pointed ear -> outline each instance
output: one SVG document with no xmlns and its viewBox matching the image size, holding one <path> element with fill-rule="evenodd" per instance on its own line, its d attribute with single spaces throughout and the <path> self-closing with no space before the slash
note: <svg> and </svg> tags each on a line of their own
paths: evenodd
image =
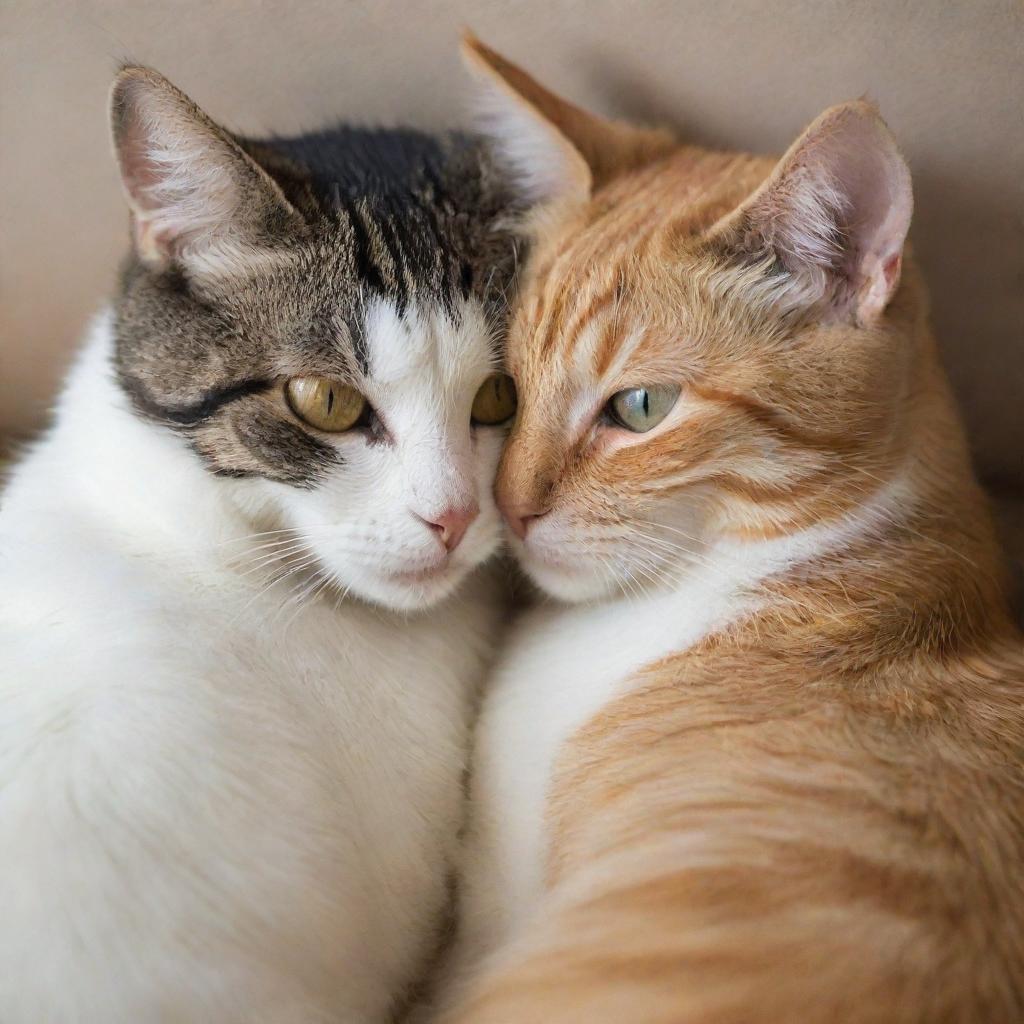
<svg viewBox="0 0 1024 1024">
<path fill-rule="evenodd" d="M 243 151 L 239 144 L 160 74 L 144 67 L 126 67 L 118 74 L 111 91 L 110 112 L 113 143 L 133 221 L 134 242 L 140 258 L 151 266 L 214 256 L 219 249 L 257 244 L 285 226 L 301 224 L 301 219 L 271 177 Z"/>
<path fill-rule="evenodd" d="M 499 156 L 516 176 L 529 202 L 542 202 L 561 198 L 585 200 L 592 192 L 623 172 L 645 165 L 671 151 L 677 145 L 669 132 L 640 128 L 596 117 L 552 93 L 521 69 L 493 51 L 469 32 L 463 33 L 462 54 L 466 66 L 479 85 L 481 131 L 493 140 Z"/>
<path fill-rule="evenodd" d="M 912 193 L 910 174 L 892 136 L 873 104 L 859 100 L 830 108 L 813 123 L 784 156 L 766 182 L 740 208 L 711 229 L 710 237 L 747 261 L 762 258 L 790 276 L 790 297 L 802 304 L 820 304 L 827 316 L 868 326 L 882 314 L 898 286 L 904 244 L 911 219 Z"/>
</svg>

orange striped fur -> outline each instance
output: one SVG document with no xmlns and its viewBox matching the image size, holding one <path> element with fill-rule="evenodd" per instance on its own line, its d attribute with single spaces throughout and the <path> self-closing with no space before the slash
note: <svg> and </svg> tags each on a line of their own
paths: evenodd
<svg viewBox="0 0 1024 1024">
<path fill-rule="evenodd" d="M 517 515 L 559 515 L 607 557 L 586 568 L 611 597 L 674 584 L 669 563 L 689 541 L 682 530 L 659 529 L 671 502 L 690 501 L 700 536 L 752 543 L 839 521 L 900 480 L 907 496 L 870 528 L 812 562 L 795 565 L 760 582 L 753 611 L 698 644 L 649 665 L 563 747 L 547 798 L 547 890 L 528 930 L 490 960 L 446 1019 L 454 1024 L 894 1024 L 926 1022 L 1009 1024 L 1024 1017 L 1024 654 L 1007 608 L 1000 558 L 928 324 L 926 294 L 913 265 L 885 264 L 885 309 L 838 285 L 794 308 L 781 286 L 797 272 L 743 259 L 744 248 L 773 196 L 747 203 L 776 167 L 776 160 L 673 144 L 641 132 L 631 148 L 625 130 L 580 113 L 556 118 L 559 100 L 473 41 L 472 58 L 520 94 L 531 115 L 559 126 L 589 165 L 607 143 L 599 173 L 552 198 L 541 214 L 508 347 L 521 407 L 500 471 L 498 498 Z M 648 435 L 625 437 L 599 426 L 599 404 L 618 388 L 665 382 L 680 384 L 687 414 Z M 856 103 L 826 114 L 816 129 L 824 146 L 836 118 L 861 118 L 868 132 L 885 132 L 871 107 Z M 535 565 L 528 542 L 519 553 L 542 584 L 558 570 Z M 811 135 L 794 157 L 796 169 L 820 139 Z M 587 543 L 578 542 L 572 560 L 587 563 Z"/>
</svg>

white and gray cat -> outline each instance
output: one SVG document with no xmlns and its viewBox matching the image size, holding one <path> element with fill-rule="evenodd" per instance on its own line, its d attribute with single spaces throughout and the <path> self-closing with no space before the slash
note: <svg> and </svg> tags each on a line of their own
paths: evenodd
<svg viewBox="0 0 1024 1024">
<path fill-rule="evenodd" d="M 497 550 L 501 530 L 490 490 L 515 392 L 500 372 L 504 292 L 512 280 L 515 239 L 505 225 L 512 200 L 480 145 L 467 137 L 342 128 L 296 139 L 250 142 L 222 130 L 154 71 L 126 67 L 114 84 L 112 110 L 115 146 L 132 215 L 134 247 L 113 306 L 96 320 L 58 404 L 55 426 L 14 472 L 0 511 L 0 1017 L 4 1023 L 383 1021 L 426 964 L 445 914 L 447 871 L 460 819 L 470 708 L 501 618 L 500 595 L 480 567 Z"/>
</svg>

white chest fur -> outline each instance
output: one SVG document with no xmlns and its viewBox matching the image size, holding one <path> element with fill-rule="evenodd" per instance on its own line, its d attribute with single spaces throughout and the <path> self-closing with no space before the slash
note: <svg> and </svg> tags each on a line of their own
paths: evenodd
<svg viewBox="0 0 1024 1024">
<path fill-rule="evenodd" d="M 695 577 L 686 589 L 585 607 L 541 607 L 525 614 L 515 627 L 488 688 L 476 735 L 471 813 L 473 822 L 465 854 L 464 938 L 460 958 L 470 959 L 495 946 L 533 913 L 542 890 L 546 848 L 545 807 L 553 767 L 567 739 L 624 690 L 636 670 L 674 651 L 685 649 L 744 610 L 733 596 L 734 581 L 726 573 L 708 571 Z"/>
</svg>

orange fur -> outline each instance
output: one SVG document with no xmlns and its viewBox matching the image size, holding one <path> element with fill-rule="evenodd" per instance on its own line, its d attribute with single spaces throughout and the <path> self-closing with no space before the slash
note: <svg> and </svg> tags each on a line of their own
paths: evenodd
<svg viewBox="0 0 1024 1024">
<path fill-rule="evenodd" d="M 771 192 L 774 160 L 679 145 L 609 171 L 606 159 L 585 197 L 551 206 L 541 218 L 509 343 L 521 408 L 501 469 L 497 492 L 505 508 L 534 516 L 559 508 L 583 526 L 655 524 L 658 504 L 685 490 L 719 534 L 743 540 L 778 536 L 855 511 L 902 473 L 914 498 L 878 526 L 820 561 L 781 573 L 761 585 L 758 610 L 727 631 L 644 669 L 635 686 L 589 722 L 564 749 L 548 801 L 548 892 L 531 928 L 475 978 L 450 1021 L 466 1024 L 585 1022 L 668 1024 L 978 1022 L 1024 1021 L 1024 655 L 1004 597 L 1000 558 L 927 321 L 926 293 L 913 266 L 890 259 L 868 284 L 808 285 L 818 298 L 793 300 L 772 290 L 787 274 L 742 256 L 750 232 L 777 221 L 789 194 Z M 677 381 L 696 414 L 635 444 L 605 445 L 597 432 L 571 429 L 573 367 L 581 360 L 603 378 L 629 337 L 633 348 L 613 387 Z M 542 112 L 593 165 L 605 124 L 577 110 L 559 120 L 547 92 Z M 834 126 L 850 116 L 883 133 L 874 111 L 855 103 L 824 115 L 809 143 L 827 145 Z M 478 45 L 475 57 L 531 103 L 535 83 Z"/>
</svg>

